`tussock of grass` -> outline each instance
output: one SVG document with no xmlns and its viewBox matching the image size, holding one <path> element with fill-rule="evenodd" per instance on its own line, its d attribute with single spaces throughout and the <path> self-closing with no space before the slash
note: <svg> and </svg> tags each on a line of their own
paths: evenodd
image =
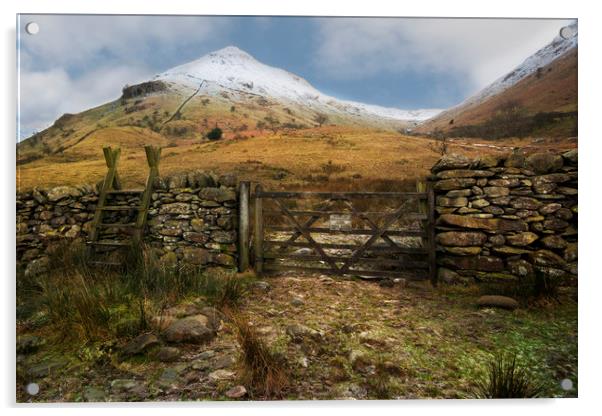
<svg viewBox="0 0 602 416">
<path fill-rule="evenodd" d="M 509 354 L 497 353 L 488 364 L 487 375 L 485 379 L 480 381 L 477 387 L 475 394 L 476 398 L 534 398 L 540 396 L 543 388 L 539 385 L 535 384 L 530 374 L 517 361 L 516 354 Z"/>
<path fill-rule="evenodd" d="M 200 297 L 218 308 L 237 305 L 246 294 L 248 281 L 253 277 L 246 275 L 238 276 L 224 272 L 210 272 L 196 268 L 163 265 L 151 249 L 141 246 L 133 247 L 125 253 L 124 266 L 118 270 L 105 270 L 89 267 L 87 249 L 80 243 L 66 244 L 60 243 L 51 253 L 49 273 L 38 276 L 29 293 L 46 312 L 50 323 L 61 337 L 88 341 L 106 339 L 113 336 L 134 336 L 148 328 L 151 312 L 160 309 L 160 305 L 174 304 L 189 296 Z"/>
<path fill-rule="evenodd" d="M 242 371 L 241 381 L 251 389 L 252 393 L 259 395 L 265 398 L 281 398 L 285 389 L 289 384 L 289 376 L 285 369 L 285 365 L 284 358 L 270 350 L 253 327 L 249 325 L 248 321 L 239 314 L 229 309 L 225 309 L 226 315 L 235 327 L 237 339 L 241 349 L 240 363 Z"/>
</svg>

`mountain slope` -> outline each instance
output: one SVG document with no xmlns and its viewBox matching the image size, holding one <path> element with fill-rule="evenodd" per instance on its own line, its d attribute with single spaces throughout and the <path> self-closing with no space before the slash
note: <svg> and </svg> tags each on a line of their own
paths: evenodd
<svg viewBox="0 0 602 416">
<path fill-rule="evenodd" d="M 449 109 L 426 121 L 415 129 L 420 133 L 428 133 L 436 130 L 451 131 L 463 126 L 474 126 L 488 121 L 505 106 L 512 105 L 518 106 L 527 115 L 534 115 L 538 113 L 569 113 L 577 111 L 577 60 L 578 54 L 577 35 L 568 39 L 557 36 L 554 40 L 526 59 L 523 63 L 476 94 L 458 105 Z M 569 27 L 577 31 L 576 24 Z"/>
</svg>

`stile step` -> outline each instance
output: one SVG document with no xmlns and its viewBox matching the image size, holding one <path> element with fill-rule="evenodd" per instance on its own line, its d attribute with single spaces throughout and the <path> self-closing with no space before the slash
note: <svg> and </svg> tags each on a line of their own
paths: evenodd
<svg viewBox="0 0 602 416">
<path fill-rule="evenodd" d="M 107 194 L 116 195 L 121 195 L 136 194 L 140 194 L 144 193 L 145 189 L 122 189 L 120 190 L 107 190 Z"/>
<path fill-rule="evenodd" d="M 87 242 L 88 245 L 103 246 L 107 246 L 126 247 L 131 245 L 131 243 L 130 242 L 116 241 L 91 241 Z"/>
<path fill-rule="evenodd" d="M 147 209 L 143 209 L 139 207 L 141 206 L 103 206 L 97 208 L 98 210 L 111 211 L 124 211 L 135 210 L 142 211 Z"/>
<path fill-rule="evenodd" d="M 102 223 L 98 224 L 99 229 L 100 228 L 131 228 L 136 227 L 136 222 L 131 222 L 133 223 Z"/>
</svg>

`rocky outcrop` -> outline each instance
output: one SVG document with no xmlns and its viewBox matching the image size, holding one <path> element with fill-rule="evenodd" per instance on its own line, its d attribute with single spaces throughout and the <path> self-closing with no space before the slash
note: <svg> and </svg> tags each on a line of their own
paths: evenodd
<svg viewBox="0 0 602 416">
<path fill-rule="evenodd" d="M 488 156 L 473 160 L 457 155 L 445 156 L 433 166 L 431 178 L 436 195 L 436 225 L 437 259 L 442 279 L 450 282 L 463 281 L 467 279 L 481 280 L 514 281 L 532 276 L 537 272 L 568 282 L 575 280 L 577 269 L 577 213 L 578 175 L 577 166 L 578 154 L 576 149 L 563 154 L 539 153 L 527 155 L 518 150 L 507 156 Z"/>
</svg>

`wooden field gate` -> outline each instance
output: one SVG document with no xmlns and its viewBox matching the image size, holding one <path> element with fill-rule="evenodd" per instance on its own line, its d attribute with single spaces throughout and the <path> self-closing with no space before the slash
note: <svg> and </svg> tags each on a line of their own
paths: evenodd
<svg viewBox="0 0 602 416">
<path fill-rule="evenodd" d="M 434 232 L 434 193 L 430 186 L 418 182 L 416 192 L 300 192 L 266 191 L 258 184 L 252 192 L 249 181 L 240 184 L 239 237 L 239 270 L 247 270 L 252 260 L 256 273 L 280 271 L 296 271 L 315 272 L 332 275 L 353 275 L 365 278 L 385 278 L 404 277 L 417 280 L 429 279 L 433 284 L 437 284 Z"/>
</svg>

